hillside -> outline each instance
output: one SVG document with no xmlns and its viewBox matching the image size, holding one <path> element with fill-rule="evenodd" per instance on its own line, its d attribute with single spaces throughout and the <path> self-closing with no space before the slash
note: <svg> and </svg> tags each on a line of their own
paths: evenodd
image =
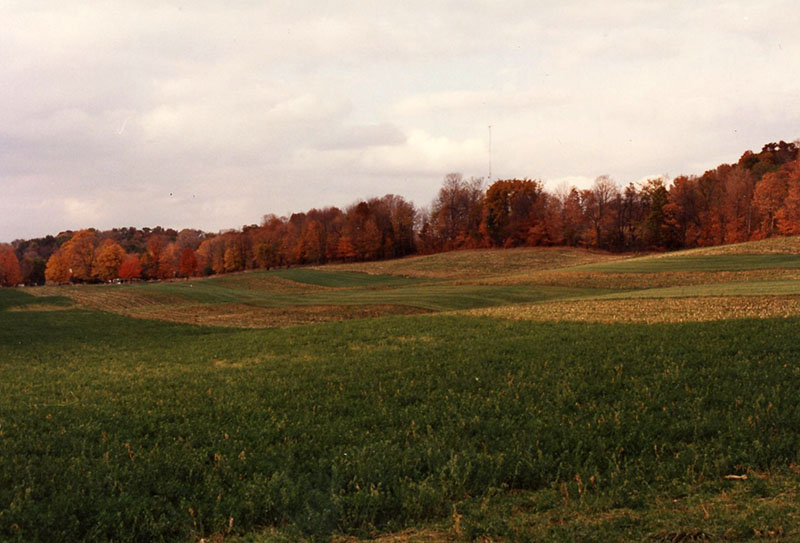
<svg viewBox="0 0 800 543">
<path fill-rule="evenodd" d="M 80 307 L 112 312 L 128 316 L 207 325 L 246 327 L 288 326 L 334 320 L 457 310 L 473 310 L 470 314 L 534 320 L 647 321 L 704 320 L 726 318 L 789 316 L 798 314 L 800 256 L 792 248 L 800 248 L 800 237 L 758 241 L 701 251 L 693 250 L 643 256 L 620 255 L 579 249 L 533 248 L 458 251 L 386 261 L 239 273 L 210 278 L 121 285 L 94 285 L 37 288 L 26 291 L 38 297 L 64 296 Z M 26 308 L 41 307 L 27 303 Z"/>
<path fill-rule="evenodd" d="M 800 421 L 797 328 L 800 323 L 799 256 L 772 251 L 768 241 L 713 254 L 623 256 L 577 250 L 460 251 L 379 263 L 228 274 L 212 278 L 132 284 L 0 289 L 0 540 L 34 542 L 137 541 L 268 543 L 295 541 L 381 542 L 542 541 L 670 542 L 675 541 L 793 541 L 800 537 Z"/>
</svg>

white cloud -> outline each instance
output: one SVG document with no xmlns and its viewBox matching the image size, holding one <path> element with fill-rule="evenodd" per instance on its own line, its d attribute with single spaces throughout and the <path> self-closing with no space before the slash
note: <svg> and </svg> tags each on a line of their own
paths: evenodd
<svg viewBox="0 0 800 543">
<path fill-rule="evenodd" d="M 71 4 L 51 2 L 0 4 L 0 189 L 0 241 L 86 226 L 153 225 L 218 229 L 257 221 L 262 214 L 350 203 L 352 199 L 394 192 L 427 205 L 449 170 L 482 177 L 489 172 L 488 124 L 493 126 L 492 176 L 540 178 L 553 185 L 566 178 L 579 184 L 607 172 L 622 185 L 658 170 L 665 174 L 698 173 L 770 141 L 800 137 L 800 81 L 794 76 L 800 68 L 800 11 L 788 0 L 761 2 L 642 2 L 626 0 L 594 5 L 581 2 L 410 1 L 393 3 L 350 0 L 334 3 L 280 0 L 226 4 L 204 0 L 175 6 L 144 0 Z"/>
</svg>

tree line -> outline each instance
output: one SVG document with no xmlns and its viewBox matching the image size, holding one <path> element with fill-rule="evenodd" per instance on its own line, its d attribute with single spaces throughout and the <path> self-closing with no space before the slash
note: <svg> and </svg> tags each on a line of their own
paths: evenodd
<svg viewBox="0 0 800 543">
<path fill-rule="evenodd" d="M 484 180 L 449 173 L 429 209 L 419 209 L 399 195 L 387 195 L 358 202 L 343 210 L 335 207 L 315 209 L 285 217 L 266 215 L 260 224 L 214 234 L 191 229 L 123 228 L 104 231 L 89 229 L 0 245 L 0 281 L 2 285 L 84 282 L 204 276 L 238 271 L 323 263 L 377 260 L 466 248 L 538 246 L 571 246 L 617 251 L 669 250 L 740 242 L 776 236 L 800 234 L 800 162 L 797 143 L 767 143 L 759 153 L 745 152 L 736 164 L 723 164 L 698 176 L 679 176 L 668 183 L 659 178 L 621 186 L 607 176 L 599 176 L 590 188 L 580 190 L 574 187 L 547 192 L 540 181 L 527 179 L 498 180 L 485 187 Z"/>
</svg>

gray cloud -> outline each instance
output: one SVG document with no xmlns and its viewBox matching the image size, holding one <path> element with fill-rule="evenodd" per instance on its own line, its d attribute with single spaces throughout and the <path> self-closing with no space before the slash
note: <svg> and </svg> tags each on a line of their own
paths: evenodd
<svg viewBox="0 0 800 543">
<path fill-rule="evenodd" d="M 795 139 L 800 118 L 800 83 L 794 75 L 800 67 L 799 14 L 792 2 L 613 2 L 434 2 L 418 0 L 392 4 L 355 0 L 333 3 L 287 1 L 218 3 L 204 1 L 167 5 L 160 2 L 6 3 L 0 7 L 0 156 L 0 241 L 90 226 L 155 225 L 217 229 L 257 222 L 262 215 L 330 205 L 345 206 L 356 198 L 397 192 L 425 206 L 436 193 L 443 175 L 453 169 L 476 177 L 488 173 L 488 124 L 493 126 L 493 175 L 501 177 L 539 177 L 549 181 L 590 179 L 604 172 L 625 183 L 655 173 L 697 173 L 774 139 Z"/>
</svg>

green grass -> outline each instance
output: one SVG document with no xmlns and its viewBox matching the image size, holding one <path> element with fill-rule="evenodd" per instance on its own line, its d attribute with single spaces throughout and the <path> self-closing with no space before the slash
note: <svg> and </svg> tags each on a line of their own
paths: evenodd
<svg viewBox="0 0 800 543">
<path fill-rule="evenodd" d="M 524 250 L 451 253 L 368 265 L 369 275 L 344 266 L 323 270 L 299 269 L 227 275 L 204 280 L 53 289 L 54 296 L 32 296 L 28 290 L 0 289 L 0 542 L 133 541 L 325 541 L 338 534 L 362 538 L 414 528 L 436 541 L 791 541 L 800 540 L 800 431 L 798 318 L 646 325 L 518 322 L 450 314 L 393 317 L 261 330 L 201 327 L 136 319 L 77 307 L 150 309 L 198 304 L 243 304 L 257 307 L 404 305 L 436 312 L 527 303 L 612 297 L 657 299 L 685 296 L 797 296 L 797 281 L 733 273 L 731 282 L 613 292 L 609 290 L 502 283 L 503 275 L 538 269 L 660 274 L 800 268 L 800 257 L 790 254 L 659 255 L 572 268 L 563 267 L 610 257 L 591 253 Z M 491 275 L 499 284 L 471 284 Z M 747 480 L 727 480 L 730 474 L 749 476 Z"/>
<path fill-rule="evenodd" d="M 263 307 L 296 306 L 386 304 L 410 306 L 435 311 L 465 309 L 531 302 L 609 292 L 608 290 L 524 285 L 497 286 L 489 285 L 461 285 L 437 281 L 433 282 L 394 276 L 373 276 L 361 273 L 343 272 L 329 272 L 306 269 L 272 272 L 254 272 L 248 275 L 251 282 L 254 277 L 279 277 L 316 285 L 336 288 L 301 291 L 262 290 L 254 289 L 250 283 L 242 284 L 235 282 L 215 280 L 187 281 L 118 286 L 112 287 L 118 292 L 162 295 L 165 304 L 185 302 L 197 302 L 206 304 L 239 303 Z M 92 288 L 105 289 L 109 287 L 101 286 Z"/>
<path fill-rule="evenodd" d="M 292 268 L 288 269 L 270 272 L 277 276 L 297 282 L 334 288 L 355 287 L 381 287 L 413 285 L 422 282 L 418 279 L 408 278 L 395 275 L 377 274 L 370 274 L 359 272 L 337 272 L 323 271 L 305 268 Z"/>
<path fill-rule="evenodd" d="M 87 311 L 0 313 L 0 541 L 179 541 L 273 527 L 292 538 L 325 538 L 335 533 L 361 534 L 448 523 L 455 506 L 462 514 L 461 537 L 514 536 L 515 522 L 546 518 L 553 540 L 621 540 L 639 540 L 664 530 L 688 529 L 681 521 L 665 527 L 650 516 L 658 504 L 702 491 L 718 494 L 736 486 L 722 476 L 752 470 L 782 470 L 800 459 L 800 376 L 797 319 L 647 326 L 643 325 L 536 324 L 450 316 L 403 317 L 269 330 L 214 329 L 137 320 Z M 560 531 L 549 520 L 583 512 L 601 516 L 623 510 L 633 520 L 608 522 L 601 532 L 591 532 L 593 524 L 569 520 Z M 743 541 L 766 523 L 740 514 L 726 539 Z M 699 520 L 694 525 L 721 538 L 724 528 Z M 796 528 L 786 523 L 784 533 L 797 535 Z M 768 480 L 761 492 L 774 492 Z M 506 515 L 513 505 L 521 514 Z"/>
<path fill-rule="evenodd" d="M 2 289 L 0 292 L 0 312 L 12 308 L 19 308 L 38 305 L 48 305 L 66 307 L 72 305 L 72 301 L 68 298 L 63 296 L 55 296 L 37 297 L 21 289 Z"/>
</svg>

